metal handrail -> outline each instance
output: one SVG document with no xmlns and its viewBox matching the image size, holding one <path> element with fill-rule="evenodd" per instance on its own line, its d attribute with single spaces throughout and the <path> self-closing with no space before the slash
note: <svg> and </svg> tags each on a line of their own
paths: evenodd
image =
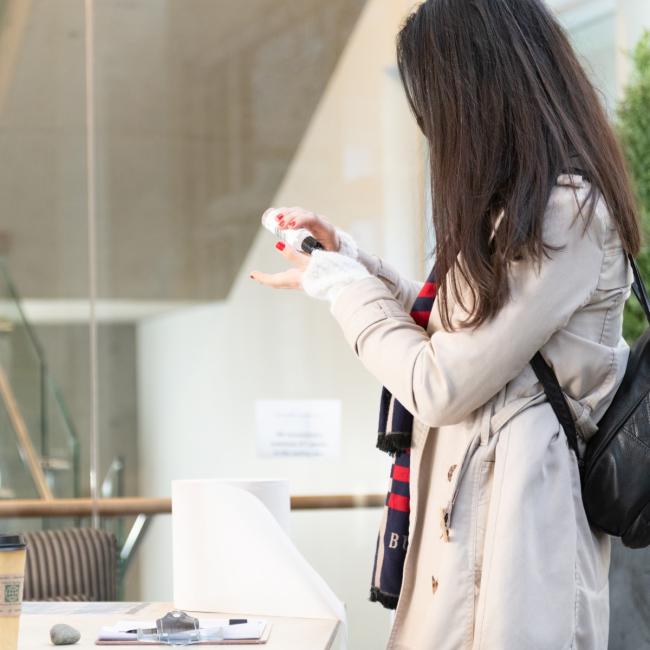
<svg viewBox="0 0 650 650">
<path fill-rule="evenodd" d="M 0 366 L 0 398 L 6 410 L 9 421 L 16 435 L 22 456 L 33 480 L 37 491 L 43 500 L 51 500 L 53 495 L 47 481 L 38 455 L 36 451 L 11 386 L 4 371 Z"/>
<path fill-rule="evenodd" d="M 89 498 L 73 499 L 58 499 L 46 500 L 40 499 L 0 500 L 0 518 L 39 518 L 44 517 L 53 518 L 88 517 L 95 513 L 103 517 L 115 517 L 145 515 L 170 514 L 172 510 L 171 498 L 126 497 L 94 500 Z M 291 495 L 291 510 L 299 510 L 374 508 L 384 506 L 386 494 L 340 494 L 338 495 Z"/>
<path fill-rule="evenodd" d="M 48 455 L 47 445 L 48 421 L 46 412 L 47 406 L 47 390 L 51 391 L 68 435 L 73 465 L 73 490 L 75 495 L 80 494 L 80 478 L 79 474 L 80 466 L 80 440 L 66 404 L 57 385 L 50 374 L 42 345 L 32 325 L 26 317 L 22 306 L 21 299 L 9 271 L 5 258 L 0 255 L 0 274 L 6 287 L 9 298 L 17 311 L 20 323 L 26 333 L 39 366 L 40 379 L 41 435 L 41 455 Z"/>
</svg>

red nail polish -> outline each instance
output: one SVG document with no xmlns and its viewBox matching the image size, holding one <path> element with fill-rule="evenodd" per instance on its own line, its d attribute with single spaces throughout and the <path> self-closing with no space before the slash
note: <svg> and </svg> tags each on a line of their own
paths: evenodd
<svg viewBox="0 0 650 650">
<path fill-rule="evenodd" d="M 252 280 L 254 277 L 251 273 L 249 276 Z"/>
<path fill-rule="evenodd" d="M 277 215 L 276 216 L 276 220 L 278 221 L 282 220 L 283 216 L 283 214 L 281 213 Z"/>
<path fill-rule="evenodd" d="M 295 221 L 293 220 L 291 221 L 290 221 L 288 225 L 291 226 L 295 226 Z"/>
<path fill-rule="evenodd" d="M 277 250 L 283 251 L 285 247 L 285 243 L 281 241 L 278 241 L 275 246 Z"/>
</svg>

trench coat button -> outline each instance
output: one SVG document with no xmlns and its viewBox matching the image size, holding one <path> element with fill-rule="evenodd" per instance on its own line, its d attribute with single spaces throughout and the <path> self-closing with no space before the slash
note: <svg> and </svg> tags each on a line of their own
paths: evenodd
<svg viewBox="0 0 650 650">
<path fill-rule="evenodd" d="M 447 477 L 449 482 L 451 482 L 453 473 L 458 465 L 454 464 L 452 465 L 451 465 L 448 471 Z"/>
<path fill-rule="evenodd" d="M 438 582 L 434 576 L 432 576 L 432 592 L 435 594 L 437 590 L 438 586 Z"/>
</svg>

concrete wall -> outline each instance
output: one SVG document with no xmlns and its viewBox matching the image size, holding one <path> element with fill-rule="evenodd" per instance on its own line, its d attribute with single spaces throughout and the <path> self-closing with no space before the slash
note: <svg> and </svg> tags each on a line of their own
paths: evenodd
<svg viewBox="0 0 650 650">
<path fill-rule="evenodd" d="M 273 199 L 365 0 L 245 0 L 101 0 L 94 3 L 94 64 L 97 144 L 98 282 L 99 298 L 145 301 L 217 300 L 226 296 L 257 229 L 257 211 Z M 7 207 L 0 215 L 0 243 L 25 298 L 59 300 L 87 298 L 89 287 L 86 207 L 84 2 L 80 0 L 7 0 L 10 16 L 0 15 L 0 156 L 11 164 L 0 166 L 0 192 Z"/>
</svg>

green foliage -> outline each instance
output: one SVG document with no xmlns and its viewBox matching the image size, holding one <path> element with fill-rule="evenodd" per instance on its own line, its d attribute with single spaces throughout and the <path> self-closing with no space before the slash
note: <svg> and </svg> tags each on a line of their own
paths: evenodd
<svg viewBox="0 0 650 650">
<path fill-rule="evenodd" d="M 618 111 L 618 131 L 631 172 L 641 211 L 641 217 L 644 234 L 644 246 L 637 260 L 644 280 L 650 279 L 650 248 L 647 244 L 650 227 L 650 32 L 646 32 L 637 45 L 633 53 L 634 73 Z M 626 306 L 624 320 L 624 335 L 628 342 L 635 340 L 646 328 L 646 320 L 636 300 L 632 297 Z"/>
</svg>

